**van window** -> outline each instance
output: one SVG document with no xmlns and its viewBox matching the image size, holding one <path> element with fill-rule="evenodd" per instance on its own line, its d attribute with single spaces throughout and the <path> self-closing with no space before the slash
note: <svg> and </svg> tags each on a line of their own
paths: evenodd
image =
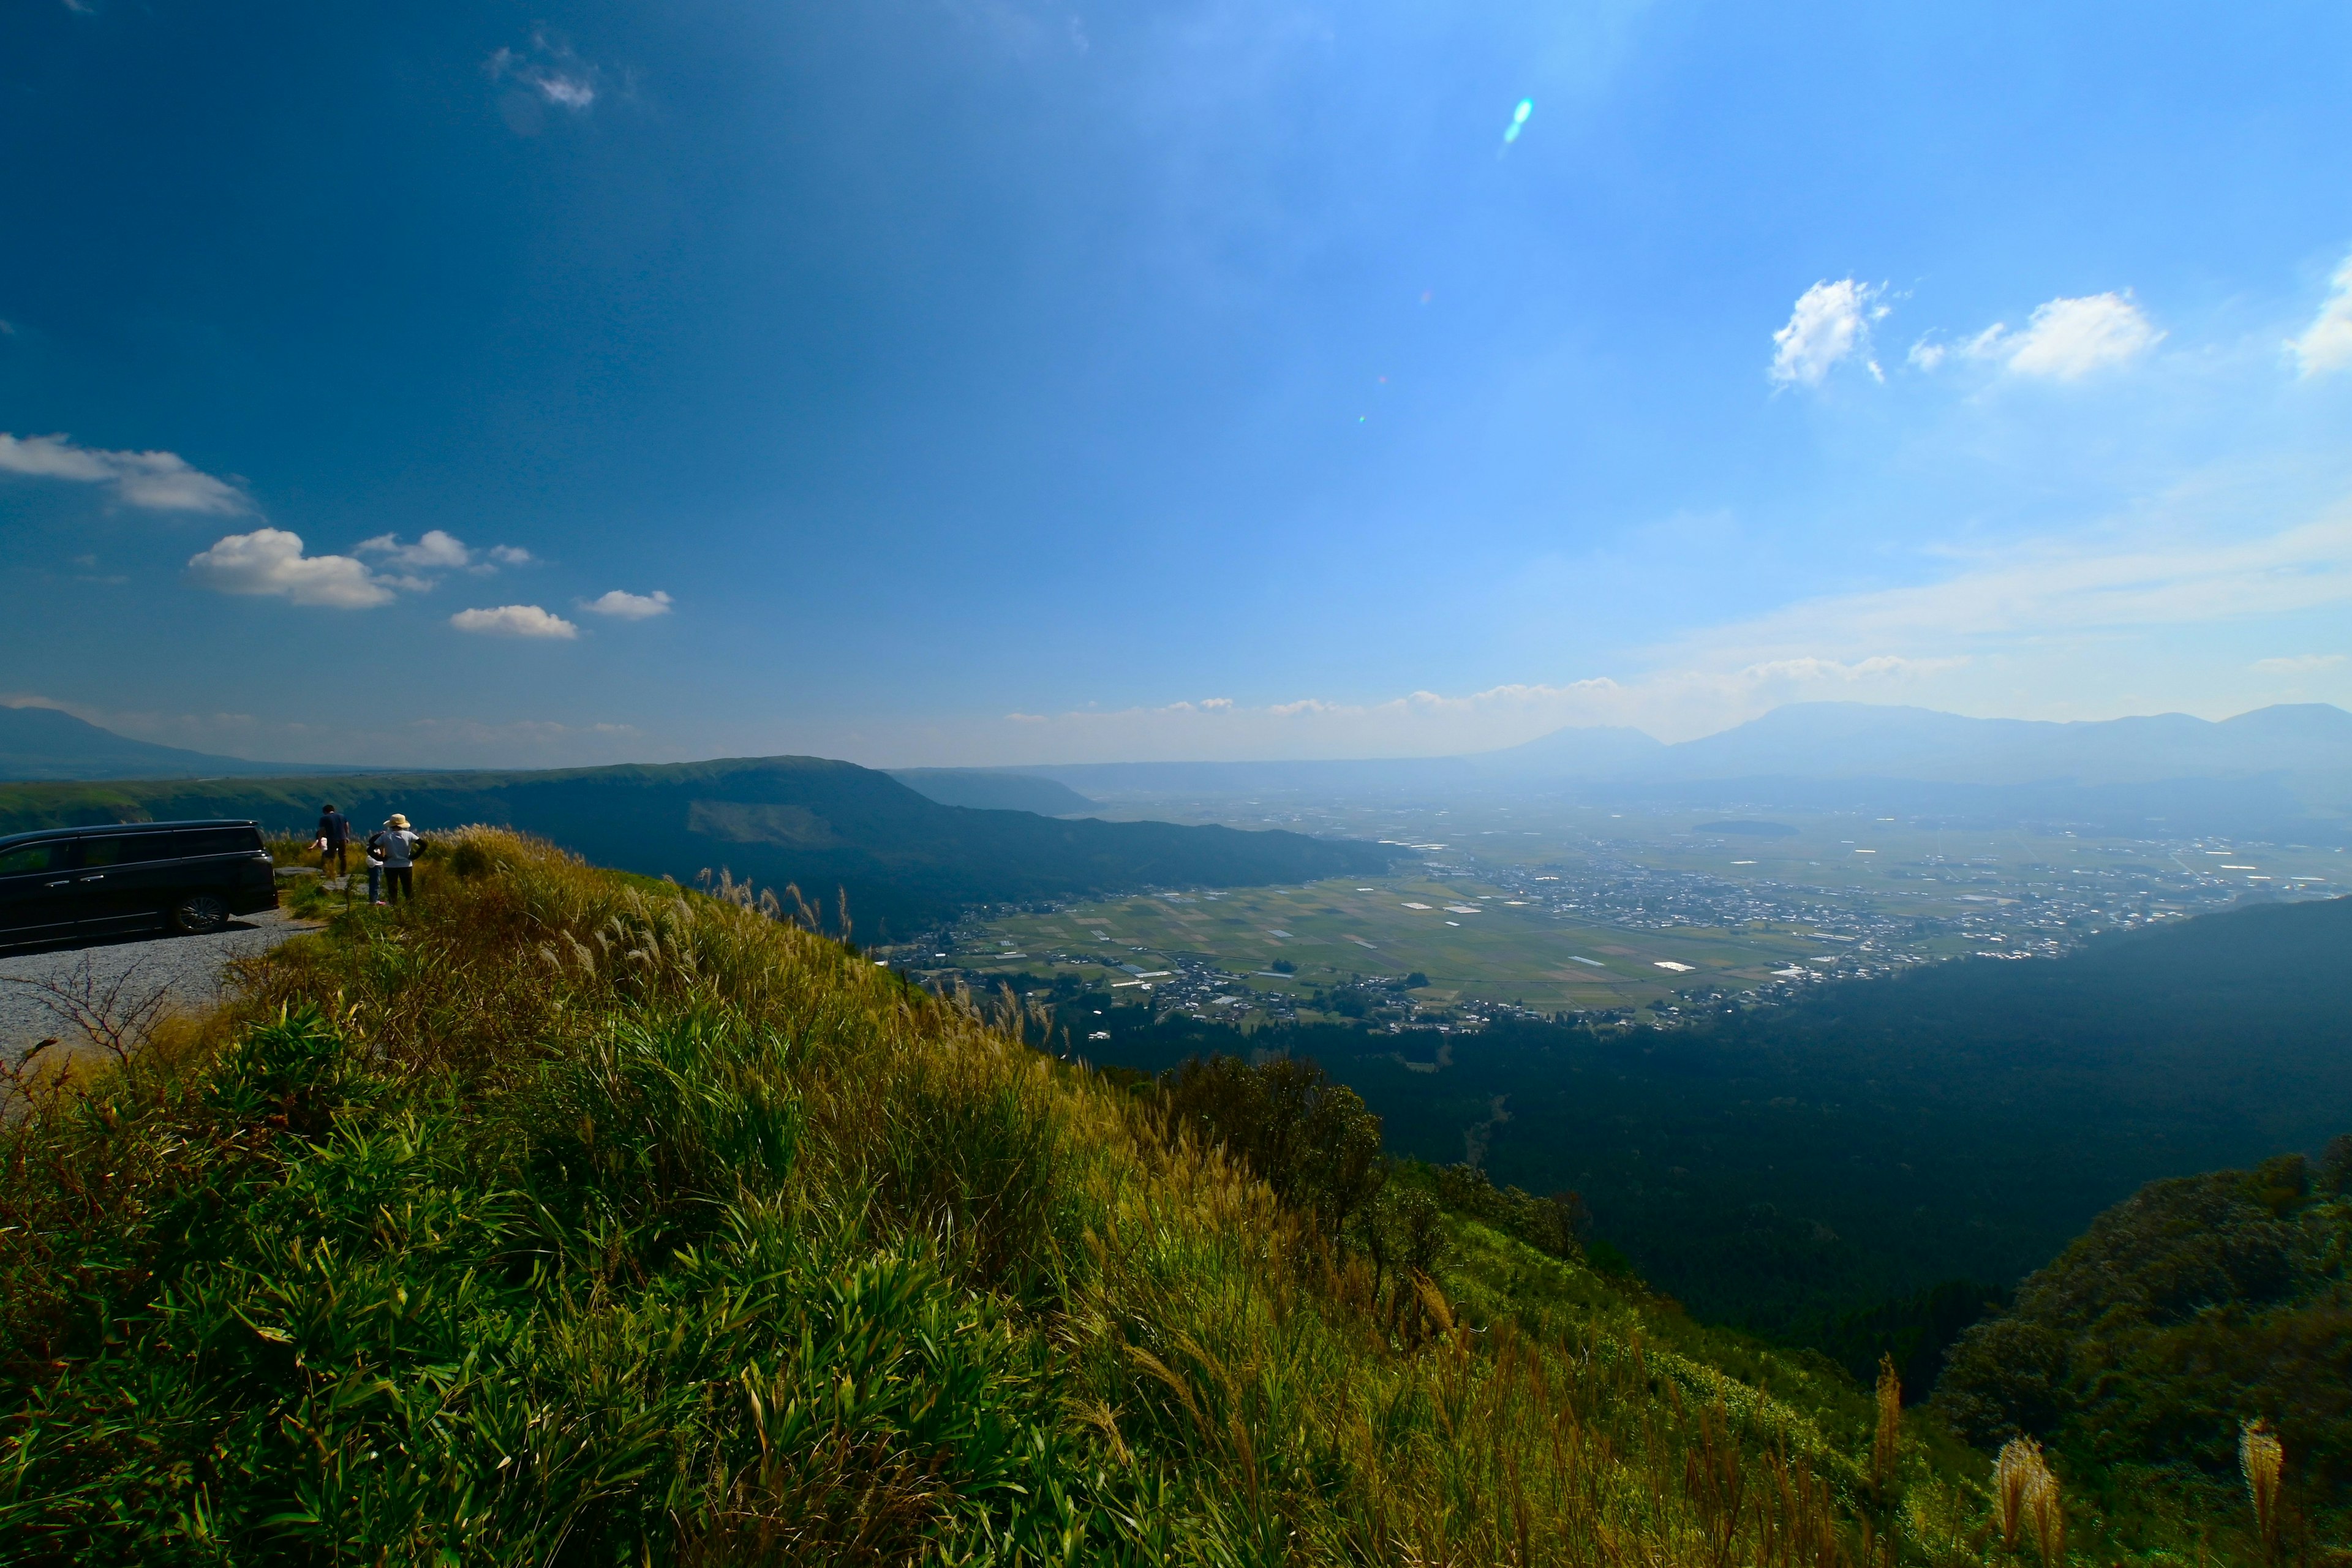
<svg viewBox="0 0 2352 1568">
<path fill-rule="evenodd" d="M 126 865 L 172 858 L 177 853 L 174 843 L 175 835 L 160 833 L 87 837 L 83 839 L 81 865 L 85 868 Z"/>
<path fill-rule="evenodd" d="M 188 831 L 174 835 L 176 855 L 183 857 L 193 857 L 257 852 L 263 847 L 258 829 L 251 827 L 233 827 Z"/>
<path fill-rule="evenodd" d="M 64 868 L 69 864 L 70 840 L 52 840 L 23 845 L 0 852 L 0 877 L 31 874 Z"/>
</svg>

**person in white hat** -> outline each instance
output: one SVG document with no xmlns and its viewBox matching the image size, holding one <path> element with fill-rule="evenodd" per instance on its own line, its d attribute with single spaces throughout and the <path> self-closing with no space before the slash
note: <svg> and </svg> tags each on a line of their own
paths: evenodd
<svg viewBox="0 0 2352 1568">
<path fill-rule="evenodd" d="M 397 902 L 404 897 L 414 901 L 413 867 L 415 851 L 423 845 L 422 837 L 412 831 L 406 816 L 394 812 L 368 841 L 372 903 Z M 383 883 L 384 899 L 376 898 L 379 868 Z"/>
</svg>

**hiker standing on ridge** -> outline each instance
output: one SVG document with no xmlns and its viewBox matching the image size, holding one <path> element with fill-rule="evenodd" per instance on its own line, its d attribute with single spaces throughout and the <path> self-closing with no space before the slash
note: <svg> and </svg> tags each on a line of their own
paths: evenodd
<svg viewBox="0 0 2352 1568">
<path fill-rule="evenodd" d="M 382 901 L 374 899 L 372 886 L 371 902 L 398 903 L 403 897 L 414 901 L 413 866 L 415 854 L 424 840 L 411 830 L 405 816 L 395 812 L 387 819 L 383 829 L 371 836 L 368 845 L 372 861 L 380 861 L 386 897 Z M 375 881 L 375 873 L 372 866 L 371 881 Z"/>
<path fill-rule="evenodd" d="M 321 879 L 326 875 L 329 860 L 332 859 L 335 876 L 348 878 L 346 855 L 351 835 L 350 823 L 332 802 L 322 805 L 315 847 L 321 855 Z"/>
</svg>

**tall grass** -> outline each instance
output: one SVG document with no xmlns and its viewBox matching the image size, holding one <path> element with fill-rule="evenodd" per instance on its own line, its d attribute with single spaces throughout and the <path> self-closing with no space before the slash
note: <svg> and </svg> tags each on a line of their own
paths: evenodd
<svg viewBox="0 0 2352 1568">
<path fill-rule="evenodd" d="M 1806 1563 L 1982 1557 L 1969 1498 L 1940 1480 L 1877 1515 L 1868 1415 L 1848 1431 L 1657 1340 L 1643 1312 L 1570 1262 L 1456 1219 L 1431 1268 L 1381 1268 L 1164 1114 L 1027 1045 L 1051 1019 L 931 997 L 728 883 L 706 896 L 600 871 L 504 832 L 451 836 L 404 909 L 355 910 L 244 967 L 242 1000 L 207 1025 L 39 1102 L 0 1133 L 0 1558 L 10 1562 L 1026 1563 Z"/>
</svg>

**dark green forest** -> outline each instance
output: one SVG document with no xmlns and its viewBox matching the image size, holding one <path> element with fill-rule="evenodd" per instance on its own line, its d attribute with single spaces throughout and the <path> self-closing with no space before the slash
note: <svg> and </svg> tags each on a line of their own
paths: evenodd
<svg viewBox="0 0 2352 1568">
<path fill-rule="evenodd" d="M 2283 1154 L 2249 1170 L 2229 1170 L 2157 1182 L 2097 1217 L 2079 1239 L 2021 1286 L 2012 1308 L 1967 1331 L 1955 1348 L 1932 1405 L 1961 1435 L 1988 1448 L 2020 1432 L 2039 1436 L 2111 1517 L 2141 1517 L 2148 1544 L 2166 1522 L 2226 1515 L 2241 1496 L 2239 1446 L 2249 1424 L 2261 1421 L 2284 1446 L 2286 1482 L 2276 1544 L 2289 1560 L 2307 1560 L 2315 1536 L 2340 1537 L 2352 1497 L 2352 1293 L 2345 1279 L 2352 1231 L 2352 1136 L 2341 1136 L 2317 1162 Z"/>
<path fill-rule="evenodd" d="M 1130 1006 L 1108 1010 L 1112 1039 L 1089 1054 L 1149 1071 L 1217 1051 L 1312 1057 L 1382 1116 L 1391 1149 L 1439 1164 L 1476 1158 L 1497 1184 L 1580 1196 L 1598 1236 L 1700 1316 L 1822 1346 L 1866 1367 L 1882 1349 L 1929 1355 L 2011 1285 L 2059 1253 L 2094 1216 L 2147 1182 L 2317 1149 L 2344 1128 L 2352 1086 L 2352 900 L 2261 906 L 2097 941 L 2070 958 L 2028 963 L 1964 961 L 1885 979 L 1828 986 L 1786 1007 L 1733 1013 L 1675 1029 L 1509 1020 L 1449 1033 L 1332 1025 L 1238 1030 Z"/>
</svg>

